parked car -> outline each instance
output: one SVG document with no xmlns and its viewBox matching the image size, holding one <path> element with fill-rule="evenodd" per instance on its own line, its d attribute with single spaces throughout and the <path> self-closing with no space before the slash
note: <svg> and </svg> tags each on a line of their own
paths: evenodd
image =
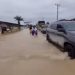
<svg viewBox="0 0 75 75">
<path fill-rule="evenodd" d="M 46 37 L 49 42 L 52 42 L 58 45 L 63 48 L 63 51 L 67 51 L 69 56 L 72 58 L 75 58 L 75 21 L 58 21 L 56 22 L 51 24 L 50 27 L 47 28 L 47 36 Z"/>
</svg>

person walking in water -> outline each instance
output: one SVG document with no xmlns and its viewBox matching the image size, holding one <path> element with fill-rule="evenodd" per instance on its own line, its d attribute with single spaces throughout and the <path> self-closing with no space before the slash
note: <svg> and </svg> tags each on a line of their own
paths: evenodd
<svg viewBox="0 0 75 75">
<path fill-rule="evenodd" d="M 33 27 L 32 30 L 32 36 L 34 36 L 35 32 L 35 27 Z"/>
<path fill-rule="evenodd" d="M 35 28 L 35 35 L 37 36 L 38 35 L 38 31 L 36 27 Z"/>
<path fill-rule="evenodd" d="M 37 28 L 34 26 L 33 25 L 32 32 L 32 36 L 37 36 L 38 34 Z"/>
<path fill-rule="evenodd" d="M 32 32 L 32 26 L 29 27 L 30 35 Z"/>
</svg>

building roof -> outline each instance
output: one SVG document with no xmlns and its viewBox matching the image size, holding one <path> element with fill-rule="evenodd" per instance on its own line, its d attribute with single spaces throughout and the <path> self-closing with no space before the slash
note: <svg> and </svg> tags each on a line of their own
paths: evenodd
<svg viewBox="0 0 75 75">
<path fill-rule="evenodd" d="M 14 23 L 7 22 L 3 21 L 0 21 L 0 25 L 5 24 L 8 26 L 18 26 L 18 24 Z M 23 26 L 22 24 L 21 26 Z"/>
</svg>

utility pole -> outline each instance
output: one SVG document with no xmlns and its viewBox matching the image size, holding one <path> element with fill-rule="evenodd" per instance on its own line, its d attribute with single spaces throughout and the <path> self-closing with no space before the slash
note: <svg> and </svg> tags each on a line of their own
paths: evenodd
<svg viewBox="0 0 75 75">
<path fill-rule="evenodd" d="M 57 22 L 59 19 L 59 10 L 60 4 L 56 3 L 58 4 L 54 4 L 57 6 Z"/>
</svg>

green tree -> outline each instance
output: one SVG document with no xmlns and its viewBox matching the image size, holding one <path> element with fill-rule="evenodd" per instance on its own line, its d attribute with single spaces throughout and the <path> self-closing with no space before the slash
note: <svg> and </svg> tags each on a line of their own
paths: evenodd
<svg viewBox="0 0 75 75">
<path fill-rule="evenodd" d="M 19 22 L 23 21 L 23 18 L 21 16 L 17 16 L 13 18 L 17 20 L 19 29 L 20 29 L 20 27 L 21 23 Z"/>
</svg>

